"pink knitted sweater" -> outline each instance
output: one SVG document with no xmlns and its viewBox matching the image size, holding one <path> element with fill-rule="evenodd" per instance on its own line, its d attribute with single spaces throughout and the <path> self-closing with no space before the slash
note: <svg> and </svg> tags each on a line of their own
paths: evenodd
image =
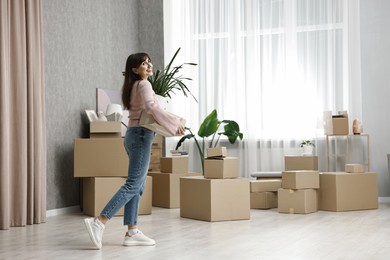
<svg viewBox="0 0 390 260">
<path fill-rule="evenodd" d="M 159 124 L 165 128 L 173 135 L 176 133 L 180 125 L 180 121 L 177 117 L 173 116 L 162 109 L 157 100 L 155 92 L 154 92 L 150 83 L 148 80 L 141 80 L 135 82 L 132 90 L 130 103 L 129 120 L 128 127 L 135 127 L 139 126 L 139 121 L 142 111 L 145 110 L 152 115 Z"/>
</svg>

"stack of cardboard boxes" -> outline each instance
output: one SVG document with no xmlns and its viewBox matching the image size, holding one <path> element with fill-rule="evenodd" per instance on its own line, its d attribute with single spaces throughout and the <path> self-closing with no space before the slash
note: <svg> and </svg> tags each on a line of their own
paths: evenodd
<svg viewBox="0 0 390 260">
<path fill-rule="evenodd" d="M 204 176 L 188 177 L 182 177 L 180 180 L 180 213 L 181 217 L 189 218 L 207 221 L 218 221 L 237 220 L 250 219 L 249 179 L 238 178 L 238 158 L 232 157 L 227 157 L 226 147 L 207 149 L 207 157 L 204 162 Z"/>
<path fill-rule="evenodd" d="M 91 122 L 90 127 L 90 138 L 76 139 L 74 143 L 74 177 L 80 177 L 81 185 L 81 206 L 83 211 L 86 215 L 95 216 L 99 215 L 104 206 L 125 182 L 128 172 L 128 157 L 124 148 L 120 122 L 101 122 Z M 144 192 L 140 202 L 139 214 L 152 214 L 152 178 L 147 176 Z M 123 215 L 123 208 L 115 215 L 118 216 Z"/>
<path fill-rule="evenodd" d="M 157 207 L 170 208 L 180 208 L 180 178 L 186 176 L 197 175 L 194 173 L 189 173 L 188 166 L 189 163 L 188 156 L 184 156 L 160 157 L 160 171 L 149 172 L 148 175 L 152 177 L 153 179 L 152 205 Z"/>
<path fill-rule="evenodd" d="M 278 191 L 278 212 L 283 213 L 298 213 L 305 214 L 318 211 L 318 200 L 317 191 L 319 187 L 318 156 L 311 156 L 305 155 L 303 156 L 285 156 L 285 171 L 282 172 L 282 186 Z"/>
<path fill-rule="evenodd" d="M 276 208 L 278 207 L 277 192 L 279 188 L 281 188 L 281 178 L 276 178 L 274 179 L 268 179 L 250 180 L 250 209 L 265 209 Z"/>
<path fill-rule="evenodd" d="M 320 174 L 320 188 L 318 192 L 319 200 L 319 210 L 336 211 L 362 210 L 371 209 L 378 209 L 378 189 L 377 174 L 374 172 L 365 172 L 365 165 L 361 164 L 345 164 L 345 172 L 324 172 Z M 333 116 L 332 111 L 324 111 L 324 129 L 325 135 L 349 135 L 349 124 L 347 111 L 342 111 Z"/>
<path fill-rule="evenodd" d="M 291 213 L 293 214 L 298 213 L 305 214 L 314 212 L 318 211 L 317 196 L 317 190 L 319 187 L 319 172 L 311 170 L 302 170 L 298 171 L 286 171 L 282 172 L 282 187 L 278 191 L 278 213 Z"/>
</svg>

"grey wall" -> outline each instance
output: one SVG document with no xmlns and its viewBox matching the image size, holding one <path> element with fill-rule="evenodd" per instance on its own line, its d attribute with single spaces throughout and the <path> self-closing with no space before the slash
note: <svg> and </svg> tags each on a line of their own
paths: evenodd
<svg viewBox="0 0 390 260">
<path fill-rule="evenodd" d="M 371 146 L 371 156 L 372 170 L 378 173 L 379 181 L 379 190 L 380 196 L 390 196 L 390 186 L 389 175 L 387 165 L 387 156 L 390 152 L 390 104 L 390 89 L 389 85 L 390 79 L 390 54 L 389 50 L 390 42 L 390 18 L 389 14 L 390 6 L 390 1 L 386 0 L 361 0 L 361 11 L 360 15 L 361 19 L 362 83 L 363 123 L 364 131 L 370 134 Z"/>
<path fill-rule="evenodd" d="M 53 209 L 79 205 L 79 180 L 73 177 L 73 142 L 75 138 L 87 137 L 87 126 L 83 119 L 83 110 L 88 109 L 95 109 L 95 88 L 117 89 L 121 88 L 123 78 L 122 73 L 128 55 L 133 52 L 146 51 L 150 53 L 157 68 L 163 66 L 163 47 L 162 0 L 114 0 L 44 0 L 43 5 L 43 18 L 44 40 L 46 102 L 47 132 L 47 209 Z"/>
</svg>

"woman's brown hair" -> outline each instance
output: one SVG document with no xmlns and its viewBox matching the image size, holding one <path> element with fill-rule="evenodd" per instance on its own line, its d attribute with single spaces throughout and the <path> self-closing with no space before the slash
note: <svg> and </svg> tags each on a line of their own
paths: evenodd
<svg viewBox="0 0 390 260">
<path fill-rule="evenodd" d="M 148 59 L 150 60 L 150 56 L 146 53 L 134 53 L 136 54 L 132 54 L 127 58 L 125 71 L 124 74 L 125 77 L 122 89 L 122 102 L 125 109 L 130 110 L 130 106 L 131 94 L 133 86 L 136 81 L 141 79 L 138 75 L 134 73 L 132 69 L 134 68 L 138 68 L 142 63 L 143 62 Z"/>
</svg>

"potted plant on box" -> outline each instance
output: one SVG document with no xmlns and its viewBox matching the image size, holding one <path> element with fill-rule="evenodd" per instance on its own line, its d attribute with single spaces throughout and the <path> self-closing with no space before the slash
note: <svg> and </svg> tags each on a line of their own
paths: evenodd
<svg viewBox="0 0 390 260">
<path fill-rule="evenodd" d="M 219 142 L 221 135 L 225 135 L 228 139 L 231 144 L 234 144 L 237 138 L 243 139 L 243 135 L 240 131 L 238 123 L 232 120 L 218 120 L 217 110 L 216 112 L 215 108 L 204 120 L 201 125 L 198 131 L 198 136 L 202 138 L 202 144 L 199 143 L 195 135 L 190 128 L 185 127 L 190 133 L 182 137 L 177 144 L 175 149 L 177 150 L 185 140 L 193 138 L 197 147 L 200 156 L 202 169 L 202 174 L 204 174 L 204 170 L 205 148 L 206 138 L 212 136 L 211 140 L 209 144 L 209 148 L 216 147 Z M 217 132 L 221 125 L 225 126 L 223 132 Z"/>
<path fill-rule="evenodd" d="M 300 147 L 303 148 L 303 155 L 307 155 L 309 156 L 313 155 L 313 153 L 315 145 L 311 140 L 304 140 L 300 143 Z"/>
<path fill-rule="evenodd" d="M 175 94 L 175 90 L 181 91 L 187 98 L 189 94 L 193 97 L 196 102 L 198 102 L 194 95 L 190 91 L 185 83 L 186 80 L 193 80 L 190 78 L 179 75 L 180 70 L 186 65 L 193 66 L 198 65 L 194 63 L 184 63 L 180 65 L 176 66 L 172 65 L 176 57 L 180 50 L 180 47 L 175 53 L 170 61 L 166 67 L 162 71 L 158 70 L 151 76 L 148 79 L 151 84 L 156 95 L 162 96 L 166 103 L 168 98 L 172 98 L 172 94 Z"/>
</svg>

